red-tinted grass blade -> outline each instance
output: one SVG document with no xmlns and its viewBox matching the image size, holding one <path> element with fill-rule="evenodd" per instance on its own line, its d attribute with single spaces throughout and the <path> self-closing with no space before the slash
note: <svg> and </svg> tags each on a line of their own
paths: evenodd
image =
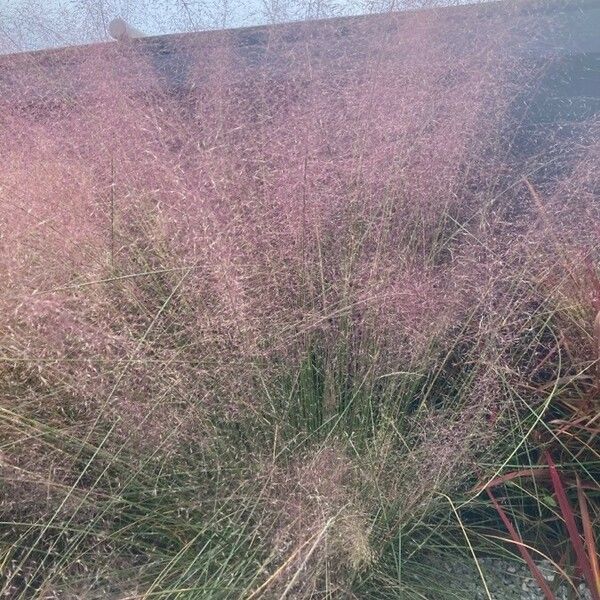
<svg viewBox="0 0 600 600">
<path fill-rule="evenodd" d="M 545 596 L 546 600 L 556 600 L 555 596 L 543 575 L 531 556 L 513 525 L 504 511 L 492 493 L 490 489 L 486 489 L 487 492 L 494 506 L 523 558 L 527 564 L 533 576 L 537 582 Z"/>
<path fill-rule="evenodd" d="M 479 492 L 485 489 L 493 488 L 503 484 L 514 479 L 522 477 L 538 478 L 545 479 L 549 477 L 549 472 L 547 468 L 537 469 L 533 469 L 529 468 L 510 472 L 495 478 L 486 483 L 478 483 L 473 490 L 475 492 Z"/>
<path fill-rule="evenodd" d="M 557 468 L 553 460 L 548 452 L 545 452 L 545 459 L 549 467 L 553 487 L 560 509 L 561 513 L 567 529 L 571 543 L 575 552 L 578 566 L 588 584 L 594 584 L 594 578 L 591 565 L 582 542 L 581 536 L 577 527 L 574 511 L 568 498 Z M 591 589 L 594 600 L 600 600 L 597 589 Z"/>
<path fill-rule="evenodd" d="M 590 517 L 586 495 L 579 477 L 577 477 L 577 482 L 578 498 L 585 539 L 585 545 L 590 562 L 593 579 L 587 582 L 590 588 L 596 596 L 600 595 L 600 566 L 598 560 L 598 550 L 596 545 L 592 522 Z"/>
</svg>

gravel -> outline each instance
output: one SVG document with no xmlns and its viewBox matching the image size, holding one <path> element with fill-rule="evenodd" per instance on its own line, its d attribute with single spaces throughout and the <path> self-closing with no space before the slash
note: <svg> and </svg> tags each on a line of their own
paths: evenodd
<svg viewBox="0 0 600 600">
<path fill-rule="evenodd" d="M 484 558 L 479 561 L 492 600 L 545 600 L 544 595 L 537 583 L 532 577 L 529 569 L 525 564 L 501 559 Z M 460 596 L 465 599 L 480 600 L 488 600 L 488 596 L 482 583 L 481 578 L 474 564 L 461 562 L 460 564 L 445 563 L 441 568 L 451 574 L 452 580 L 458 578 L 462 583 Z M 562 582 L 562 578 L 558 576 L 556 570 L 549 561 L 540 561 L 538 566 L 558 600 L 570 600 L 574 598 L 582 600 L 592 600 L 591 594 L 584 584 L 579 584 L 576 591 L 570 586 Z"/>
</svg>

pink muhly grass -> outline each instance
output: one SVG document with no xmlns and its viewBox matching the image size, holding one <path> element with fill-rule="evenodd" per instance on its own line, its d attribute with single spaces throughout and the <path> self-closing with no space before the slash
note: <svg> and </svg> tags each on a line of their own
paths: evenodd
<svg viewBox="0 0 600 600">
<path fill-rule="evenodd" d="M 66 494 L 48 494 L 47 507 L 29 506 L 33 520 L 72 511 L 67 525 L 86 523 L 88 498 L 96 494 L 136 514 L 136 503 L 120 496 L 132 470 L 157 502 L 180 502 L 170 513 L 217 502 L 188 498 L 188 476 L 208 496 L 238 498 L 218 465 L 213 480 L 201 473 L 205 456 L 242 464 L 262 486 L 249 520 L 270 551 L 269 568 L 249 588 L 309 598 L 325 579 L 340 594 L 395 533 L 396 515 L 379 527 L 380 539 L 373 541 L 370 520 L 379 503 L 419 522 L 437 494 L 465 490 L 481 462 L 509 430 L 519 392 L 536 409 L 540 398 L 528 381 L 547 340 L 530 340 L 547 300 L 579 298 L 556 258 L 556 243 L 566 244 L 568 256 L 593 256 L 600 230 L 594 228 L 597 143 L 592 134 L 564 159 L 564 172 L 540 192 L 548 218 L 541 218 L 525 182 L 541 164 L 524 164 L 513 153 L 515 96 L 537 86 L 544 67 L 527 60 L 527 49 L 537 41 L 538 22 L 525 16 L 509 27 L 510 7 L 495 16 L 446 20 L 435 12 L 377 16 L 344 30 L 329 22 L 292 26 L 262 30 L 263 42 L 243 41 L 248 32 L 218 32 L 159 48 L 148 40 L 0 59 L 1 152 L 0 179 L 0 275 L 3 279 L 0 374 L 9 382 L 0 405 L 19 410 L 19 429 L 5 423 L 13 450 L 8 468 L 27 466 L 34 486 L 43 481 Z M 187 524 L 164 543 L 171 553 L 160 582 L 195 543 Z M 163 472 L 186 479 L 178 493 L 161 490 Z M 309 416 L 290 434 L 301 397 Z M 28 434 L 40 439 L 25 452 L 22 438 Z M 586 333 L 577 322 L 570 326 L 577 340 Z M 92 524 L 104 535 L 103 513 Z M 155 552 L 144 541 L 135 552 Z M 70 451 L 47 451 L 63 442 Z"/>
</svg>

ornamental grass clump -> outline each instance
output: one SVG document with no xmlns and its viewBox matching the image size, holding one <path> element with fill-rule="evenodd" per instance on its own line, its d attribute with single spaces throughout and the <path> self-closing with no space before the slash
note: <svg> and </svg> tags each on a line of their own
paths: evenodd
<svg viewBox="0 0 600 600">
<path fill-rule="evenodd" d="M 597 122 L 581 123 L 569 142 L 547 140 L 544 152 L 526 153 L 528 100 L 552 70 L 552 56 L 535 61 L 530 53 L 553 17 L 506 7 L 461 9 L 461 19 L 424 11 L 101 45 L 0 58 L 0 272 L 4 285 L 0 295 L 0 589 L 7 598 L 461 598 L 460 586 L 440 586 L 436 564 L 474 560 L 487 590 L 480 557 L 519 555 L 485 489 L 514 471 L 534 472 L 547 448 L 586 482 L 586 531 L 598 526 L 597 421 L 593 415 L 598 360 L 594 321 L 598 311 Z M 560 515 L 545 501 L 534 476 L 521 486 L 507 484 L 505 503 L 525 543 L 547 554 L 558 545 Z"/>
</svg>

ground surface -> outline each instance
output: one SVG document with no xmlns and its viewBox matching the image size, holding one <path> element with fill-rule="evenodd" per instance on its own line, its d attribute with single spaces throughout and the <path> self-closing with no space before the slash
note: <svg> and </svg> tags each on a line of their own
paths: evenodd
<svg viewBox="0 0 600 600">
<path fill-rule="evenodd" d="M 516 563 L 500 560 L 482 559 L 480 565 L 485 576 L 490 595 L 493 600 L 544 600 L 544 595 L 526 566 Z M 470 563 L 457 565 L 447 564 L 442 566 L 440 576 L 445 572 L 451 577 L 462 576 L 464 583 L 462 590 L 457 590 L 457 597 L 479 599 L 483 600 L 488 598 L 475 565 Z M 540 569 L 548 581 L 558 600 L 578 599 L 591 600 L 591 595 L 584 585 L 580 584 L 577 590 L 567 588 L 564 584 L 557 584 L 556 572 L 550 563 L 545 561 L 538 564 Z"/>
</svg>

